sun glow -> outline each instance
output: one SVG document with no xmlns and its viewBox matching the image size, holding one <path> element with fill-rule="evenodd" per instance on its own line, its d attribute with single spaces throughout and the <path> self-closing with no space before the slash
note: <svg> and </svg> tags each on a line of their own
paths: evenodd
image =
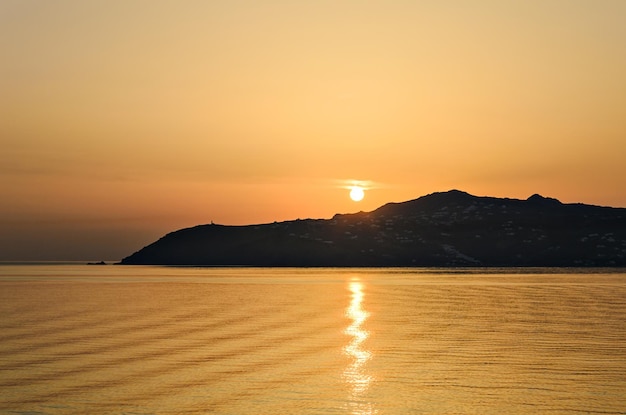
<svg viewBox="0 0 626 415">
<path fill-rule="evenodd" d="M 350 192 L 350 197 L 352 200 L 357 202 L 362 200 L 364 197 L 364 190 L 362 187 L 358 186 L 352 186 Z"/>
</svg>

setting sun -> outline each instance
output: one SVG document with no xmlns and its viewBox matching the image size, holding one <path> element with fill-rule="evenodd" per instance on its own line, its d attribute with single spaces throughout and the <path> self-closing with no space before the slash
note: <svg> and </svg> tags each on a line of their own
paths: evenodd
<svg viewBox="0 0 626 415">
<path fill-rule="evenodd" d="M 352 200 L 357 202 L 362 200 L 364 197 L 364 191 L 362 187 L 358 186 L 353 186 L 351 189 L 350 193 L 350 197 Z"/>
</svg>

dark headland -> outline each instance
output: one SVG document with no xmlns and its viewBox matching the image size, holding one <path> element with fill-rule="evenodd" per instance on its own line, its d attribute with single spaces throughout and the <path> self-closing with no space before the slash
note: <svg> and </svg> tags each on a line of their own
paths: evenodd
<svg viewBox="0 0 626 415">
<path fill-rule="evenodd" d="M 172 232 L 122 260 L 122 264 L 221 266 L 368 267 L 441 266 L 497 266 L 626 267 L 626 209 L 579 204 L 564 204 L 555 199 L 534 195 L 525 200 L 474 196 L 456 189 L 447 192 L 435 193 L 401 203 L 389 203 L 371 212 L 335 215 L 332 219 L 307 219 L 246 226 L 202 225 Z"/>
</svg>

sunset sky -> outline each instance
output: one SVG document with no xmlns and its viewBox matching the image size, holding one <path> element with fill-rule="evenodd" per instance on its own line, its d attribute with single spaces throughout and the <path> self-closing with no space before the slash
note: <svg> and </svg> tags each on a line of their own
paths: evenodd
<svg viewBox="0 0 626 415">
<path fill-rule="evenodd" d="M 626 207 L 626 0 L 318 1 L 1 0 L 0 11 L 0 260 L 119 260 L 170 231 L 203 223 L 252 224 L 303 218 L 330 218 L 333 214 L 372 210 L 385 203 L 409 200 L 436 191 L 459 189 L 473 194 L 524 199 L 534 193 L 573 202 Z M 368 184 L 363 201 L 351 201 L 347 188 L 354 179 Z"/>
</svg>

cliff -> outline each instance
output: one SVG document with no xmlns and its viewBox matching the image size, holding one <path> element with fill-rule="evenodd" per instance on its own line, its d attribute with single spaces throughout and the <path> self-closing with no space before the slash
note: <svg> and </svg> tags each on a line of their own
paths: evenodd
<svg viewBox="0 0 626 415">
<path fill-rule="evenodd" d="M 559 266 L 577 267 L 598 266 L 626 266 L 626 209 L 577 204 L 563 204 L 555 199 L 534 195 L 525 200 L 474 196 L 457 190 L 435 193 L 402 203 L 389 203 L 371 212 L 335 215 L 331 220 L 311 219 L 245 226 L 202 225 L 173 232 L 122 260 L 122 264 L 194 265 L 218 266 L 356 266 L 360 267 L 405 266 Z"/>
</svg>

